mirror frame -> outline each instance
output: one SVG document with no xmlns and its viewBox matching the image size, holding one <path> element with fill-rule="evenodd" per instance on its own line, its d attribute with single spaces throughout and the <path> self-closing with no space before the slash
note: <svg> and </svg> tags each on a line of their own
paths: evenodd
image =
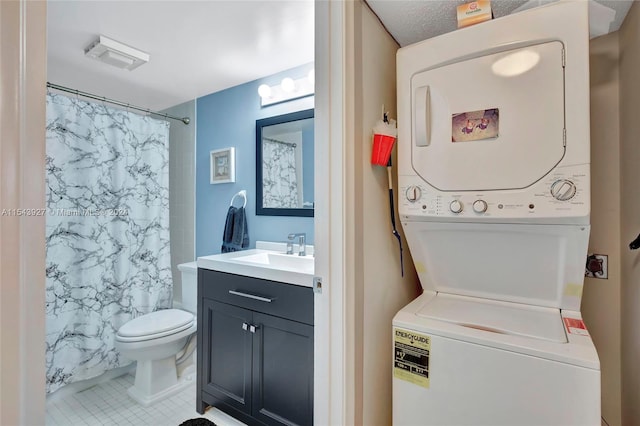
<svg viewBox="0 0 640 426">
<path fill-rule="evenodd" d="M 314 217 L 314 208 L 267 208 L 263 207 L 263 188 L 262 183 L 263 179 L 262 132 L 263 127 L 307 119 L 314 118 L 314 109 L 300 111 L 262 119 L 256 120 L 256 215 L 267 216 L 287 216 Z"/>
</svg>

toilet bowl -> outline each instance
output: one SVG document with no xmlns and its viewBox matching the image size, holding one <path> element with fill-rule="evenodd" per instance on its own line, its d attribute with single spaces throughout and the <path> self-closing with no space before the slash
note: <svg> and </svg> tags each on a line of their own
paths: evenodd
<svg viewBox="0 0 640 426">
<path fill-rule="evenodd" d="M 197 326 L 195 317 L 197 302 L 195 297 L 197 285 L 197 269 L 196 262 L 178 265 L 182 275 L 183 299 L 181 305 L 183 309 L 164 309 L 140 316 L 124 324 L 118 331 L 115 341 L 115 347 L 124 357 L 136 361 L 135 383 L 128 391 L 129 396 L 142 405 L 147 406 L 170 396 L 192 384 L 192 377 L 183 373 L 179 378 L 177 373 L 176 355 L 185 350 L 181 358 L 190 356 L 190 342 L 195 336 Z"/>
</svg>

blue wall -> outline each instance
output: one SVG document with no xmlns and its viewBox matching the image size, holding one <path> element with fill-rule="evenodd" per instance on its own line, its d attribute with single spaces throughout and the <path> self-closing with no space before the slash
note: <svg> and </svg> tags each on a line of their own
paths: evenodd
<svg viewBox="0 0 640 426">
<path fill-rule="evenodd" d="M 288 234 L 292 232 L 303 232 L 307 234 L 307 241 L 312 244 L 314 227 L 312 218 L 281 216 L 255 216 L 256 144 L 255 120 L 302 110 L 313 108 L 313 97 L 309 97 L 265 107 L 260 107 L 260 99 L 257 91 L 260 84 L 278 85 L 283 77 L 302 78 L 314 65 L 309 64 L 205 96 L 197 99 L 196 114 L 196 224 L 195 228 L 196 246 L 196 256 L 203 256 L 220 253 L 226 213 L 233 195 L 244 188 L 247 192 L 247 218 L 251 248 L 255 247 L 255 240 L 270 241 L 285 241 Z M 231 183 L 211 185 L 209 179 L 209 151 L 227 147 L 235 147 L 236 175 L 236 183 Z"/>
</svg>

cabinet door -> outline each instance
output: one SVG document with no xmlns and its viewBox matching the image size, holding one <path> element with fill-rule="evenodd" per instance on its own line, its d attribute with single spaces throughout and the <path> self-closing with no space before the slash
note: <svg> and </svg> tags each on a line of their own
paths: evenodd
<svg viewBox="0 0 640 426">
<path fill-rule="evenodd" d="M 254 313 L 252 322 L 258 326 L 254 339 L 253 368 L 253 399 L 252 414 L 254 418 L 268 425 L 312 425 L 313 421 L 313 327 L 308 325 L 264 314 Z"/>
<path fill-rule="evenodd" d="M 205 298 L 203 302 L 203 318 L 204 324 L 198 326 L 203 326 L 203 353 L 202 390 L 210 394 L 223 403 L 244 412 L 250 413 L 251 408 L 252 342 L 253 334 L 243 327 L 251 325 L 252 311 L 221 303 Z"/>
</svg>

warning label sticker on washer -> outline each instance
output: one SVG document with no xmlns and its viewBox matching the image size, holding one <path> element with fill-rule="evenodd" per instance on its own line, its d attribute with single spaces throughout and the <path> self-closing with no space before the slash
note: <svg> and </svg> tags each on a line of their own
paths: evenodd
<svg viewBox="0 0 640 426">
<path fill-rule="evenodd" d="M 398 328 L 394 328 L 394 377 L 421 386 L 425 388 L 429 388 L 429 362 L 431 337 L 408 330 Z"/>
<path fill-rule="evenodd" d="M 584 320 L 579 319 L 571 318 L 564 317 L 563 319 L 567 330 L 569 333 L 578 335 L 589 336 L 586 326 L 583 321 Z"/>
</svg>

